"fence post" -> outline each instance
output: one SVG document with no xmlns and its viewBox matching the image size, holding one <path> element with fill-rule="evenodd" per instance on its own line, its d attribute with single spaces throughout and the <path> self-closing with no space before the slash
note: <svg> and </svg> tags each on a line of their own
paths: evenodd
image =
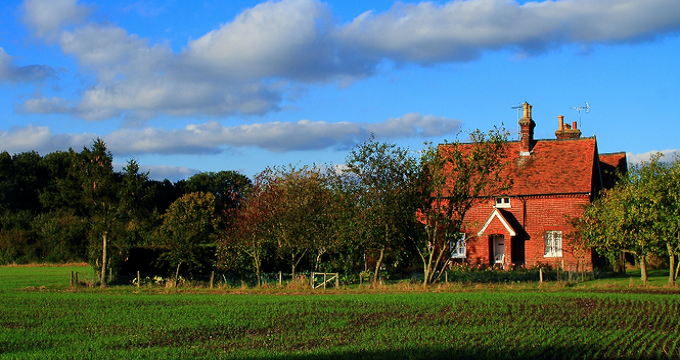
<svg viewBox="0 0 680 360">
<path fill-rule="evenodd" d="M 339 288 L 339 273 L 336 273 L 336 282 L 335 287 L 338 288 Z"/>
<path fill-rule="evenodd" d="M 327 275 L 327 273 L 324 273 L 324 281 L 323 279 L 324 283 L 323 284 L 324 290 L 326 289 Z"/>
<path fill-rule="evenodd" d="M 314 282 L 315 276 L 315 272 L 312 272 L 310 278 L 310 285 L 313 290 L 314 288 Z"/>
<path fill-rule="evenodd" d="M 279 285 L 282 286 L 282 271 L 279 271 Z"/>
<path fill-rule="evenodd" d="M 445 283 L 448 284 L 448 271 L 446 271 L 445 274 Z"/>
<path fill-rule="evenodd" d="M 542 285 L 543 281 L 543 268 L 539 268 L 539 276 L 540 282 Z"/>
<path fill-rule="evenodd" d="M 211 272 L 210 283 L 210 289 L 213 289 L 214 279 L 214 271 Z"/>
<path fill-rule="evenodd" d="M 74 271 L 71 271 L 70 276 L 70 287 L 72 288 L 74 285 Z"/>
<path fill-rule="evenodd" d="M 140 277 L 140 273 L 141 272 L 137 271 L 137 286 L 139 289 L 141 280 Z"/>
</svg>

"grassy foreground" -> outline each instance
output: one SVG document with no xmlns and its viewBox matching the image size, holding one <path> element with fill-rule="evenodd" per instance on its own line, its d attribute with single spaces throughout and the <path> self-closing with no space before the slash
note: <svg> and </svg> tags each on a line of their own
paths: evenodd
<svg viewBox="0 0 680 360">
<path fill-rule="evenodd" d="M 214 291 L 167 289 L 138 290 L 132 287 L 68 290 L 68 274 L 75 268 L 0 268 L 0 359 L 71 359 L 75 358 L 118 359 L 262 358 L 279 359 L 518 359 L 649 359 L 680 358 L 680 293 L 659 287 L 657 293 L 649 293 L 640 287 L 608 286 L 605 279 L 599 287 L 520 286 L 454 286 L 423 290 L 398 291 L 390 288 L 378 290 L 298 291 L 294 294 L 283 291 Z"/>
</svg>

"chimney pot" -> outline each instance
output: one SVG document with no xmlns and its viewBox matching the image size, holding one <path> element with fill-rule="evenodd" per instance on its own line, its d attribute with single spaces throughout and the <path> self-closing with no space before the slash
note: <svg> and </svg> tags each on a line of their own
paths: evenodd
<svg viewBox="0 0 680 360">
<path fill-rule="evenodd" d="M 559 123 L 558 130 L 563 130 L 564 128 L 564 115 L 559 115 L 558 118 Z"/>
<path fill-rule="evenodd" d="M 572 129 L 577 129 L 577 122 L 575 121 L 573 122 L 572 123 Z"/>
</svg>

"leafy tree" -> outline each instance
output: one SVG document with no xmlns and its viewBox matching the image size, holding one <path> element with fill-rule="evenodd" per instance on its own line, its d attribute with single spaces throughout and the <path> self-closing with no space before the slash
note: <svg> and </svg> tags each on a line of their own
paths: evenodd
<svg viewBox="0 0 680 360">
<path fill-rule="evenodd" d="M 176 267 L 175 280 L 179 275 L 179 269 L 182 264 L 187 264 L 190 271 L 203 266 L 201 255 L 202 246 L 215 243 L 217 219 L 215 217 L 215 196 L 209 193 L 197 192 L 185 195 L 173 203 L 163 217 L 163 223 L 159 231 L 160 233 L 159 243 L 168 249 L 160 258 L 166 260 L 174 267 Z"/>
<path fill-rule="evenodd" d="M 409 194 L 418 170 L 417 160 L 410 156 L 408 149 L 403 149 L 393 144 L 377 142 L 373 136 L 367 141 L 351 150 L 347 160 L 347 171 L 356 177 L 353 188 L 359 207 L 357 220 L 361 228 L 361 237 L 366 248 L 372 253 L 377 255 L 373 282 L 377 283 L 380 269 L 386 254 L 391 248 L 396 247 L 403 238 L 407 228 L 416 210 Z"/>
<path fill-rule="evenodd" d="M 665 165 L 659 161 L 662 154 L 656 154 L 648 161 L 632 166 L 626 175 L 612 190 L 605 190 L 600 198 L 587 206 L 581 219 L 577 224 L 577 228 L 586 244 L 605 252 L 624 251 L 633 254 L 639 261 L 641 272 L 641 279 L 644 285 L 647 280 L 647 257 L 651 254 L 668 254 L 670 261 L 669 283 L 673 283 L 675 278 L 674 269 L 675 254 L 678 247 L 678 216 L 677 193 L 678 185 L 675 167 Z"/>
<path fill-rule="evenodd" d="M 272 233 L 277 242 L 280 256 L 288 260 L 293 277 L 300 262 L 307 254 L 315 253 L 317 264 L 321 256 L 327 252 L 332 245 L 328 239 L 333 236 L 329 233 L 331 223 L 331 214 L 329 213 L 332 194 L 325 177 L 318 168 L 303 167 L 301 170 L 291 167 L 287 169 L 275 169 L 277 178 L 276 185 L 280 187 L 280 197 L 274 199 L 275 204 L 271 204 L 275 209 L 273 216 L 275 225 L 272 229 Z"/>
<path fill-rule="evenodd" d="M 278 199 L 282 196 L 282 188 L 279 184 L 280 179 L 274 175 L 272 169 L 268 168 L 256 176 L 239 208 L 232 210 L 233 226 L 226 231 L 225 236 L 218 238 L 218 267 L 225 270 L 232 270 L 238 262 L 233 260 L 240 258 L 240 254 L 244 254 L 251 259 L 251 263 L 257 280 L 257 287 L 261 286 L 261 275 L 264 261 L 268 258 L 269 250 L 273 240 L 276 221 L 275 216 L 280 212 Z"/>
<path fill-rule="evenodd" d="M 476 130 L 470 133 L 470 143 L 446 143 L 435 148 L 431 145 L 425 149 L 421 157 L 421 169 L 418 182 L 414 188 L 418 210 L 414 213 L 422 224 L 418 229 L 422 229 L 414 238 L 417 251 L 422 261 L 425 274 L 423 284 L 427 285 L 437 281 L 450 261 L 452 254 L 461 244 L 458 240 L 463 238 L 464 232 L 465 216 L 472 207 L 491 196 L 506 193 L 512 185 L 506 168 L 507 164 L 506 146 L 508 133 L 503 129 L 496 128 L 486 133 Z"/>
</svg>

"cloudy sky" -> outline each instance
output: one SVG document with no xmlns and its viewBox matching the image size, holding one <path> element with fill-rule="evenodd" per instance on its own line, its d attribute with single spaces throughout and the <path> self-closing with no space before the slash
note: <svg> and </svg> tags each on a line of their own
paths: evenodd
<svg viewBox="0 0 680 360">
<path fill-rule="evenodd" d="M 9 0 L 0 5 L 0 149 L 13 153 L 35 150 L 44 155 L 55 150 L 82 149 L 98 137 L 104 139 L 119 165 L 134 158 L 155 178 L 177 180 L 200 171 L 237 170 L 251 177 L 269 165 L 343 163 L 350 148 L 374 134 L 377 138 L 419 151 L 425 141 L 437 143 L 454 140 L 460 130 L 487 129 L 503 124 L 516 137 L 517 112 L 512 108 L 526 101 L 533 105 L 537 138 L 554 138 L 558 115 L 564 115 L 567 122 L 579 121 L 584 136 L 597 136 L 600 153 L 626 151 L 632 160 L 642 158 L 652 151 L 672 152 L 680 147 L 680 7 L 677 0 L 566 0 L 532 2 L 505 0 L 434 1 L 430 2 L 284 0 L 263 2 L 241 0 L 80 2 L 73 0 Z M 587 101 L 591 109 L 580 113 L 573 107 L 584 107 Z"/>
</svg>

